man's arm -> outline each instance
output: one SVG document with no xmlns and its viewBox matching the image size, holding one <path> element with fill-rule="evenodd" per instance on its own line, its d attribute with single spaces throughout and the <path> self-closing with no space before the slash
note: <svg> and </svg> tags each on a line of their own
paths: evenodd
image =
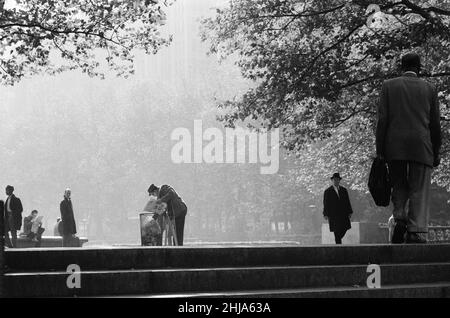
<svg viewBox="0 0 450 318">
<path fill-rule="evenodd" d="M 19 198 L 15 198 L 17 199 L 17 210 L 18 208 L 17 212 L 19 213 L 22 213 L 23 211 L 23 207 L 20 199 Z"/>
<path fill-rule="evenodd" d="M 431 139 L 433 150 L 434 158 L 434 162 L 433 166 L 436 167 L 440 164 L 440 156 L 439 154 L 442 142 L 441 130 L 440 119 L 440 113 L 438 97 L 437 90 L 433 87 L 433 98 L 430 111 L 430 122 L 429 126 Z"/>
<path fill-rule="evenodd" d="M 377 110 L 377 116 L 376 141 L 376 152 L 378 156 L 385 157 L 385 139 L 388 121 L 388 96 L 386 83 L 384 82 L 382 86 L 381 95 L 380 93 L 380 98 Z"/>
<path fill-rule="evenodd" d="M 174 196 L 174 190 L 171 188 L 169 188 L 167 193 L 163 196 L 157 200 L 158 205 L 160 202 L 168 203 L 168 201 L 172 200 Z"/>
</svg>

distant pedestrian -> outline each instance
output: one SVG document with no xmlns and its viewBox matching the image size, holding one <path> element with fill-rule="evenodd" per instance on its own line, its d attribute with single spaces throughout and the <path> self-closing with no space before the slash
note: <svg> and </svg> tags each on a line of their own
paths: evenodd
<svg viewBox="0 0 450 318">
<path fill-rule="evenodd" d="M 323 212 L 324 217 L 329 223 L 330 232 L 334 233 L 336 244 L 342 244 L 342 240 L 346 233 L 351 227 L 350 217 L 353 213 L 347 189 L 340 185 L 341 178 L 339 173 L 335 173 L 331 178 L 333 184 L 325 190 L 324 194 L 323 203 L 324 207 Z"/>
<path fill-rule="evenodd" d="M 22 215 L 23 209 L 22 204 L 20 199 L 14 195 L 14 187 L 9 184 L 6 188 L 6 192 L 7 198 L 4 205 L 4 218 L 5 244 L 9 247 L 17 247 L 17 231 L 20 231 L 22 224 Z M 11 240 L 9 237 L 9 232 L 11 232 Z"/>
<path fill-rule="evenodd" d="M 74 241 L 76 238 L 75 234 L 77 233 L 76 229 L 76 225 L 74 215 L 73 206 L 71 198 L 71 191 L 69 188 L 64 191 L 64 198 L 60 204 L 60 209 L 62 224 L 63 247 L 70 247 L 74 245 Z"/>
</svg>

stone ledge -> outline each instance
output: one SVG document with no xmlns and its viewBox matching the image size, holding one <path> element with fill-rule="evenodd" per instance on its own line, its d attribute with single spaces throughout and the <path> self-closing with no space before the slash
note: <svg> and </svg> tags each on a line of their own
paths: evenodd
<svg viewBox="0 0 450 318">
<path fill-rule="evenodd" d="M 56 236 L 43 236 L 41 242 L 41 247 L 43 248 L 47 248 L 62 247 L 62 237 Z M 36 244 L 36 243 L 25 237 L 18 237 L 17 242 L 17 248 L 34 248 Z M 81 247 L 89 240 L 85 237 L 80 237 L 80 246 L 78 247 Z"/>
</svg>

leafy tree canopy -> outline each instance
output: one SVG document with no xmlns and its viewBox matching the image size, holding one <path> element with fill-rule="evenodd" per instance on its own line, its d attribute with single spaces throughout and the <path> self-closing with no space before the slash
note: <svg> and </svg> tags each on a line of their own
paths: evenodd
<svg viewBox="0 0 450 318">
<path fill-rule="evenodd" d="M 68 70 L 79 69 L 91 76 L 104 77 L 105 68 L 100 63 L 97 54 L 104 51 L 105 65 L 123 77 L 133 73 L 133 49 L 141 49 L 148 53 L 156 53 L 160 47 L 168 44 L 172 38 L 162 36 L 159 31 L 160 27 L 165 24 L 166 18 L 163 8 L 171 4 L 166 1 L 150 0 L 5 0 L 0 0 L 0 62 L 1 84 L 14 84 L 25 76 L 45 72 L 53 74 Z"/>
<path fill-rule="evenodd" d="M 434 0 L 427 1 L 365 0 L 344 1 L 340 0 L 320 1 L 296 0 L 283 1 L 277 0 L 234 0 L 226 7 L 218 9 L 216 17 L 203 20 L 202 38 L 210 43 L 210 54 L 216 54 L 223 59 L 230 57 L 236 59 L 244 77 L 255 81 L 255 85 L 241 97 L 223 102 L 219 106 L 227 112 L 219 118 L 231 127 L 240 121 L 248 123 L 258 120 L 267 128 L 282 127 L 284 134 L 284 146 L 298 155 L 305 168 L 303 172 L 297 171 L 302 182 L 307 182 L 316 172 L 322 176 L 321 185 L 330 171 L 337 170 L 344 172 L 354 188 L 361 189 L 365 183 L 371 155 L 374 155 L 374 130 L 379 91 L 383 80 L 400 75 L 399 61 L 402 54 L 411 51 L 419 53 L 423 60 L 422 76 L 436 84 L 439 93 L 444 133 L 443 162 L 433 179 L 450 189 L 450 179 L 446 172 L 450 166 L 447 117 L 450 105 L 450 2 Z"/>
</svg>

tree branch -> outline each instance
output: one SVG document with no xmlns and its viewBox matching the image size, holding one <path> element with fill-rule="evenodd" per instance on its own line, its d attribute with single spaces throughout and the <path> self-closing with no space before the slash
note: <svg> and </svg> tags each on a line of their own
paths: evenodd
<svg viewBox="0 0 450 318">
<path fill-rule="evenodd" d="M 430 8 L 426 8 L 426 11 L 430 12 L 434 12 L 440 15 L 443 15 L 450 16 L 450 11 L 435 7 L 428 7 Z"/>
<path fill-rule="evenodd" d="M 347 4 L 345 3 L 335 7 L 321 11 L 315 11 L 307 13 L 306 14 L 307 11 L 302 12 L 302 13 L 282 14 L 267 15 L 251 16 L 250 19 L 258 19 L 273 18 L 277 18 L 294 17 L 292 18 L 308 17 L 320 15 L 329 13 L 333 12 L 342 8 Z"/>
<path fill-rule="evenodd" d="M 38 28 L 44 31 L 49 32 L 53 34 L 64 34 L 68 35 L 73 34 L 82 34 L 88 36 L 94 36 L 107 41 L 113 43 L 117 45 L 123 46 L 122 44 L 118 42 L 113 40 L 112 38 L 108 38 L 104 36 L 104 33 L 95 33 L 85 30 L 59 30 L 48 28 L 42 25 L 36 23 L 32 24 L 16 23 L 12 23 L 8 24 L 0 25 L 0 29 L 13 28 L 11 27 L 33 28 Z M 30 36 L 34 36 L 32 35 L 30 34 Z"/>
</svg>

